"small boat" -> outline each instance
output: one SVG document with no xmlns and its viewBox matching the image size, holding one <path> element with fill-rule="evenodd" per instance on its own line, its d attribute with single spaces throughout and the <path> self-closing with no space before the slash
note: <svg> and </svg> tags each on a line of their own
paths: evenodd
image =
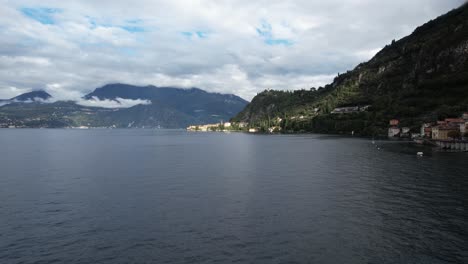
<svg viewBox="0 0 468 264">
<path fill-rule="evenodd" d="M 425 154 L 423 152 L 417 152 L 417 156 L 421 157 Z"/>
</svg>

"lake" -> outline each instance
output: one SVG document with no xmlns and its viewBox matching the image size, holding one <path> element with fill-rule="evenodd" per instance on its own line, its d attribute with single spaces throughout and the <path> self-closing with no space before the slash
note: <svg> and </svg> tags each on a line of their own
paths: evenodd
<svg viewBox="0 0 468 264">
<path fill-rule="evenodd" d="M 238 133 L 190 133 L 179 130 L 97 130 L 0 129 L 0 263 L 468 263 L 468 153 L 439 153 L 424 149 L 425 157 L 416 157 L 419 148 L 401 142 L 379 141 L 374 145 L 367 139 L 319 135 L 258 135 Z"/>
</svg>

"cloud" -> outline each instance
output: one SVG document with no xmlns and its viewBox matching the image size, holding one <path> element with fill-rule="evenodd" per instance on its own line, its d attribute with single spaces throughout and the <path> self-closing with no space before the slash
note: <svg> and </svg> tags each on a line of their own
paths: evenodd
<svg viewBox="0 0 468 264">
<path fill-rule="evenodd" d="M 117 98 L 114 100 L 106 99 L 100 100 L 100 99 L 96 97 L 92 97 L 92 99 L 87 100 L 83 99 L 77 100 L 76 103 L 83 106 L 93 107 L 112 108 L 127 108 L 132 107 L 138 105 L 147 105 L 151 104 L 151 101 L 147 100 L 139 99 L 134 100 L 130 99 Z"/>
<path fill-rule="evenodd" d="M 20 101 L 15 99 L 13 100 L 8 100 L 0 101 L 0 107 L 6 105 L 14 103 L 39 103 L 43 104 L 52 103 L 56 102 L 56 100 L 52 98 L 45 99 L 38 97 L 34 97 L 36 98 Z"/>
<path fill-rule="evenodd" d="M 104 84 L 118 82 L 147 85 L 188 87 L 195 86 L 212 92 L 233 93 L 249 99 L 264 89 L 294 89 L 307 88 L 331 81 L 337 73 L 352 69 L 359 63 L 370 59 L 376 52 L 394 39 L 398 39 L 411 33 L 417 26 L 462 4 L 463 0 L 412 0 L 377 1 L 337 0 L 322 1 L 314 0 L 267 0 L 253 1 L 239 0 L 234 4 L 228 1 L 192 1 L 176 0 L 170 1 L 136 0 L 129 6 L 128 1 L 116 0 L 93 1 L 25 0 L 10 1 L 0 0 L 0 29 L 2 33 L 0 40 L 0 98 L 9 98 L 33 89 L 44 89 L 55 97 L 62 99 L 76 99 Z"/>
<path fill-rule="evenodd" d="M 34 98 L 21 101 L 15 99 L 9 102 L 16 103 L 18 102 L 23 103 L 52 103 L 56 101 L 56 100 L 51 98 L 45 99 L 38 97 L 34 97 Z"/>
</svg>

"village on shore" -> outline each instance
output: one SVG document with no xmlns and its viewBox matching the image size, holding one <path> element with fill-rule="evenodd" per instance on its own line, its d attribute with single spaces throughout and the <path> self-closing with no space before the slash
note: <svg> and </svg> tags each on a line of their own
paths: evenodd
<svg viewBox="0 0 468 264">
<path fill-rule="evenodd" d="M 468 151 L 468 113 L 464 113 L 460 118 L 448 118 L 431 123 L 425 123 L 421 124 L 420 131 L 414 132 L 408 127 L 399 127 L 400 123 L 398 119 L 393 119 L 389 121 L 388 136 L 390 138 L 411 138 L 417 143 L 437 146 L 444 149 L 464 151 Z"/>
<path fill-rule="evenodd" d="M 239 131 L 243 131 L 247 132 L 254 133 L 258 132 L 258 130 L 254 128 L 250 128 L 248 127 L 248 123 L 244 122 L 222 122 L 222 121 L 219 123 L 212 124 L 198 125 L 192 125 L 188 127 L 187 128 L 188 131 L 196 131 L 207 132 L 211 131 L 213 132 L 217 131 L 220 132 Z"/>
<path fill-rule="evenodd" d="M 468 112 L 457 118 L 448 118 L 434 122 L 421 124 L 420 131 L 412 131 L 411 128 L 400 126 L 400 120 L 396 119 L 389 120 L 388 138 L 393 139 L 398 138 L 412 140 L 417 143 L 436 146 L 445 149 L 461 151 L 468 151 Z M 220 122 L 220 123 L 200 125 L 192 125 L 186 128 L 189 131 L 201 131 L 205 132 L 214 131 L 222 132 L 239 131 L 252 133 L 256 133 L 260 132 L 258 128 L 251 128 L 247 122 Z M 277 126 L 271 126 L 267 132 L 272 133 L 281 132 L 281 127 Z M 346 112 L 345 110 L 338 113 Z"/>
</svg>

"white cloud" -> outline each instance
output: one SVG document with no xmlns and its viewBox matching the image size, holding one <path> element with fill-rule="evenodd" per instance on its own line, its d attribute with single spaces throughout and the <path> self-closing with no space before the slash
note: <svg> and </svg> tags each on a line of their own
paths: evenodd
<svg viewBox="0 0 468 264">
<path fill-rule="evenodd" d="M 138 105 L 147 105 L 151 104 L 151 101 L 147 100 L 139 99 L 134 100 L 130 99 L 117 98 L 114 100 L 106 99 L 100 100 L 96 97 L 91 97 L 93 98 L 88 100 L 82 99 L 76 100 L 76 103 L 83 106 L 93 107 L 112 108 L 127 108 Z"/>
<path fill-rule="evenodd" d="M 211 91 L 236 94 L 248 99 L 264 89 L 299 89 L 322 85 L 331 80 L 339 72 L 343 72 L 368 59 L 385 45 L 412 32 L 415 27 L 460 5 L 464 0 L 405 0 L 383 1 L 333 0 L 326 1 L 312 0 L 207 1 L 194 1 L 176 0 L 169 1 L 135 0 L 129 6 L 128 1 L 114 0 L 93 1 L 23 0 L 14 1 L 0 0 L 0 29 L 2 33 L 0 40 L 0 98 L 9 98 L 33 89 L 45 89 L 56 98 L 76 100 L 93 89 L 108 83 L 120 82 L 145 85 L 190 87 L 194 86 Z M 42 23 L 21 13 L 23 7 L 32 8 L 47 7 L 57 10 L 46 17 L 51 23 Z M 256 31 L 266 21 L 271 27 L 270 41 Z M 192 37 L 183 36 L 182 32 L 191 32 Z"/>
</svg>

